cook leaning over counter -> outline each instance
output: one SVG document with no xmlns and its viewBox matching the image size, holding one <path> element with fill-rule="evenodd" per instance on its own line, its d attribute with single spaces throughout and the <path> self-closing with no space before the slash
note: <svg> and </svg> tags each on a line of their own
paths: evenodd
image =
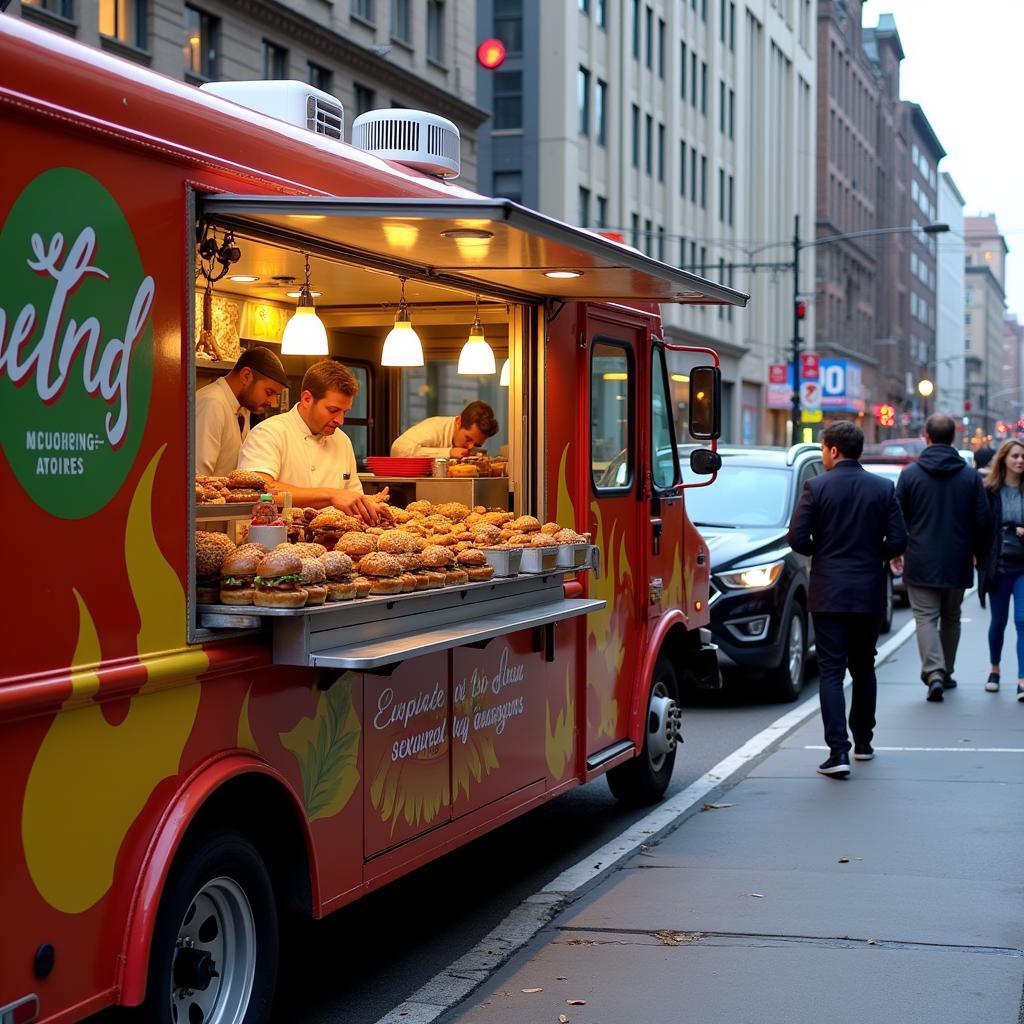
<svg viewBox="0 0 1024 1024">
<path fill-rule="evenodd" d="M 398 437 L 391 446 L 391 457 L 441 457 L 462 458 L 475 448 L 482 447 L 488 438 L 492 437 L 498 432 L 499 426 L 492 407 L 483 401 L 475 401 L 467 405 L 460 415 L 453 417 L 436 416 L 428 418 L 413 426 Z"/>
<path fill-rule="evenodd" d="M 259 473 L 272 491 L 290 491 L 293 505 L 317 508 L 333 507 L 375 525 L 378 519 L 374 505 L 364 494 L 351 441 L 340 429 L 359 389 L 358 381 L 348 369 L 336 361 L 325 359 L 311 365 L 304 374 L 299 401 L 286 413 L 269 418 L 252 429 L 241 448 L 238 468 Z"/>
<path fill-rule="evenodd" d="M 195 399 L 195 460 L 197 476 L 225 476 L 237 467 L 241 445 L 250 431 L 250 412 L 260 413 L 267 409 L 289 384 L 285 369 L 277 355 L 265 348 L 255 347 L 244 352 L 226 375 L 199 390 Z"/>
</svg>

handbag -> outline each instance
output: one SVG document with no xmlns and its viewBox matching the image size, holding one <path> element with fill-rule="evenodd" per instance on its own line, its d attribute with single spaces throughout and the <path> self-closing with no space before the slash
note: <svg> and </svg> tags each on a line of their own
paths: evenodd
<svg viewBox="0 0 1024 1024">
<path fill-rule="evenodd" d="M 1024 524 L 1024 497 L 1018 494 L 1019 512 L 1016 523 L 1004 523 L 999 556 L 999 565 L 1000 569 L 1013 571 L 1024 570 L 1024 539 L 1017 534 L 1017 527 Z"/>
</svg>

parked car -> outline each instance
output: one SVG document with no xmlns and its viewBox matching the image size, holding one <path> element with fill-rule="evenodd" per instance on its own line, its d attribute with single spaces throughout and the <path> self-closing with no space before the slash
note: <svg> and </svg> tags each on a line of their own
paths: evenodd
<svg viewBox="0 0 1024 1024">
<path fill-rule="evenodd" d="M 904 438 L 894 438 L 865 445 L 862 462 L 905 462 L 915 461 L 928 444 L 922 436 Z"/>
<path fill-rule="evenodd" d="M 904 462 L 883 463 L 863 462 L 864 468 L 868 471 L 890 480 L 895 486 L 898 481 L 900 473 L 905 469 L 909 460 Z M 899 600 L 901 604 L 905 606 L 909 603 L 909 599 L 901 571 L 897 572 L 893 569 L 893 565 L 901 565 L 901 560 L 893 560 L 890 564 L 891 591 L 894 601 Z M 891 610 L 889 614 L 891 625 Z"/>
</svg>

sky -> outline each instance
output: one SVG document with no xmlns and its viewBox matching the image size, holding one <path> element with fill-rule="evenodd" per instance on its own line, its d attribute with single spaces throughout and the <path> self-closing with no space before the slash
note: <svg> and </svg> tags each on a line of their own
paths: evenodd
<svg viewBox="0 0 1024 1024">
<path fill-rule="evenodd" d="M 1024 320 L 1024 110 L 1024 0 L 865 0 L 862 19 L 864 27 L 873 27 L 882 13 L 893 14 L 905 56 L 901 66 L 901 98 L 920 104 L 947 154 L 938 167 L 950 174 L 965 201 L 964 215 L 994 213 L 1008 247 L 1006 292 L 1007 310 Z M 939 236 L 939 245 L 957 244 L 951 236 Z"/>
</svg>

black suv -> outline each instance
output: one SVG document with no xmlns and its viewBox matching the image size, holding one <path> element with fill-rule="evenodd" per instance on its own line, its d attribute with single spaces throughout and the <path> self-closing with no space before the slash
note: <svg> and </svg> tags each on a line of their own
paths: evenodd
<svg viewBox="0 0 1024 1024">
<path fill-rule="evenodd" d="M 807 612 L 809 559 L 793 551 L 785 539 L 792 513 L 807 480 L 825 471 L 817 444 L 801 444 L 790 448 L 718 447 L 723 464 L 716 481 L 708 487 L 686 489 L 687 513 L 709 546 L 711 562 L 711 629 L 723 669 L 764 677 L 774 698 L 784 701 L 795 700 L 801 691 L 808 653 L 814 639 Z M 888 631 L 892 616 L 891 583 L 884 631 Z"/>
</svg>

